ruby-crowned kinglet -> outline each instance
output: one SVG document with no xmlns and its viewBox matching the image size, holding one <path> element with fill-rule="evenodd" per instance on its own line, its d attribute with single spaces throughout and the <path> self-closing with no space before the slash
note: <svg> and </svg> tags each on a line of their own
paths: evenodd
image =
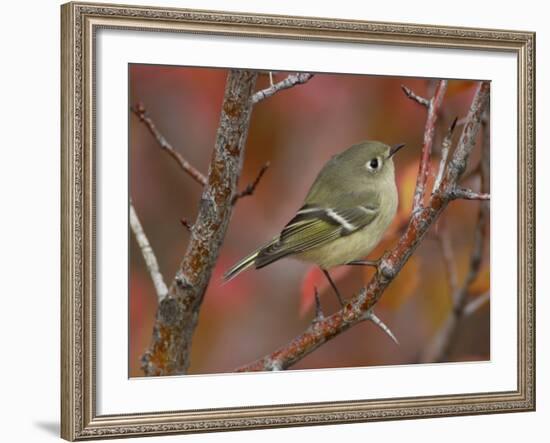
<svg viewBox="0 0 550 443">
<path fill-rule="evenodd" d="M 330 159 L 321 170 L 307 194 L 304 204 L 290 221 L 274 239 L 241 260 L 225 273 L 224 277 L 226 281 L 233 278 L 241 272 L 253 266 L 258 269 L 288 256 L 317 264 L 324 271 L 334 266 L 348 264 L 366 256 L 376 247 L 395 215 L 398 203 L 398 195 L 392 156 L 405 145 L 401 144 L 392 147 L 377 141 L 365 141 L 351 147 Z M 339 297 L 338 292 L 326 271 L 325 273 Z"/>
</svg>

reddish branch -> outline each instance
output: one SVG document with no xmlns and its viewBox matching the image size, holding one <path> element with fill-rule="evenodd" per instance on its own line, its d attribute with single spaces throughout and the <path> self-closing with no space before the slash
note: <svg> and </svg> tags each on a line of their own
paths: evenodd
<svg viewBox="0 0 550 443">
<path fill-rule="evenodd" d="M 350 300 L 336 313 L 313 322 L 304 332 L 279 349 L 251 363 L 238 368 L 237 371 L 258 371 L 288 368 L 329 340 L 337 336 L 354 325 L 368 319 L 373 308 L 383 294 L 388 285 L 392 282 L 444 209 L 453 200 L 452 193 L 466 168 L 469 156 L 475 144 L 475 140 L 481 124 L 481 117 L 489 98 L 489 82 L 481 82 L 471 105 L 461 137 L 445 172 L 439 189 L 432 194 L 425 206 L 420 206 L 416 211 L 413 207 L 412 215 L 406 230 L 395 247 L 383 256 L 377 272 L 364 289 Z M 441 83 L 436 90 L 436 96 L 443 94 Z M 423 155 L 420 163 L 427 163 L 430 157 Z M 426 170 L 427 164 L 420 167 L 420 173 Z M 440 102 L 433 107 L 439 108 Z M 439 102 L 433 99 L 432 103 Z"/>
<path fill-rule="evenodd" d="M 479 275 L 487 230 L 489 222 L 489 198 L 480 198 L 480 205 L 474 233 L 474 238 L 468 272 L 461 287 L 455 286 L 452 298 L 452 309 L 443 325 L 430 344 L 422 354 L 420 358 L 420 362 L 442 362 L 447 361 L 458 336 L 459 326 L 462 319 L 476 310 L 489 299 L 489 293 L 482 295 L 469 304 L 467 303 L 471 285 Z M 472 195 L 488 197 L 490 188 L 489 170 L 490 164 L 490 149 L 488 124 L 483 122 L 483 133 L 482 154 L 480 163 L 481 193 L 475 193 L 470 190 L 458 192 L 456 190 L 452 193 L 459 198 L 468 199 Z"/>
<path fill-rule="evenodd" d="M 228 226 L 233 207 L 233 197 L 237 191 L 237 184 L 241 171 L 252 106 L 251 100 L 257 76 L 254 72 L 242 70 L 231 70 L 228 75 L 216 141 L 206 183 L 203 190 L 198 216 L 191 231 L 191 238 L 184 257 L 169 289 L 169 294 L 159 304 L 150 346 L 142 357 L 142 368 L 146 375 L 161 375 L 182 374 L 187 371 L 190 361 L 190 352 L 193 334 L 197 325 L 198 315 L 206 289 Z"/>
<path fill-rule="evenodd" d="M 424 199 L 425 189 L 430 171 L 430 160 L 432 148 L 434 141 L 436 124 L 446 90 L 447 84 L 447 80 L 440 80 L 437 85 L 434 95 L 430 100 L 421 99 L 405 87 L 403 89 L 406 95 L 411 98 L 427 107 L 428 112 L 425 126 L 421 159 L 419 166 L 419 172 L 417 178 L 416 187 L 413 202 L 413 212 L 422 207 Z"/>
<path fill-rule="evenodd" d="M 207 178 L 187 161 L 180 153 L 176 151 L 166 139 L 158 130 L 152 119 L 148 116 L 145 108 L 142 103 L 138 103 L 135 107 L 131 107 L 132 111 L 147 128 L 156 140 L 160 147 L 170 155 L 186 173 L 190 175 L 195 181 L 204 186 L 207 182 Z"/>
</svg>

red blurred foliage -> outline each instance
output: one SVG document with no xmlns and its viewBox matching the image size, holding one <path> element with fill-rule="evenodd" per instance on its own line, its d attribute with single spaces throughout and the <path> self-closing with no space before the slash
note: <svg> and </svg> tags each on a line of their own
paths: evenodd
<svg viewBox="0 0 550 443">
<path fill-rule="evenodd" d="M 222 284 L 221 275 L 236 261 L 276 235 L 301 205 L 304 195 L 323 164 L 333 155 L 360 140 L 380 140 L 388 144 L 407 143 L 395 159 L 400 201 L 397 215 L 381 243 L 367 258 L 376 260 L 395 242 L 409 217 L 426 117 L 425 109 L 405 97 L 400 87 L 403 83 L 422 96 L 430 97 L 434 82 L 425 79 L 333 74 L 317 74 L 308 83 L 279 93 L 255 106 L 252 117 L 240 190 L 255 179 L 261 166 L 269 160 L 271 165 L 253 195 L 238 202 L 203 304 L 193 345 L 191 373 L 227 372 L 273 350 L 303 330 L 311 320 L 315 286 L 319 288 L 323 311 L 328 314 L 338 307 L 336 297 L 319 269 L 294 260 L 283 260 L 260 270 L 249 270 L 227 284 Z M 387 336 L 371 324 L 360 325 L 325 345 L 298 364 L 297 369 L 411 363 L 440 326 L 451 307 L 448 286 L 438 244 L 427 237 L 415 254 L 383 296 L 376 309 L 400 340 L 399 348 L 389 344 Z M 197 68 L 132 64 L 130 68 L 130 104 L 142 101 L 158 128 L 177 150 L 200 171 L 207 173 L 218 122 L 226 74 L 224 69 Z M 180 219 L 194 220 L 200 200 L 201 187 L 180 171 L 171 158 L 163 153 L 138 119 L 130 115 L 130 193 L 166 280 L 170 282 L 184 254 L 189 234 L 180 224 Z M 130 237 L 130 376 L 141 376 L 139 357 L 149 343 L 156 307 L 154 290 L 135 242 Z M 477 202 L 456 202 L 444 213 L 445 229 L 450 232 L 459 280 L 464 276 L 467 269 L 477 211 Z M 450 80 L 437 133 L 429 189 L 438 166 L 437 151 L 442 137 L 453 118 L 465 116 L 474 91 L 474 81 Z M 480 339 L 472 340 L 465 336 L 452 359 L 465 360 L 470 356 L 489 357 L 489 309 L 481 311 L 468 325 L 469 333 Z M 371 268 L 341 266 L 330 271 L 344 297 L 353 295 L 375 271 Z M 489 290 L 489 258 L 486 252 L 481 271 L 472 288 L 474 296 Z M 261 75 L 257 87 L 263 88 L 269 85 L 268 75 Z M 471 161 L 475 165 L 480 153 L 475 151 Z M 284 78 L 285 73 L 277 73 L 274 81 Z"/>
</svg>

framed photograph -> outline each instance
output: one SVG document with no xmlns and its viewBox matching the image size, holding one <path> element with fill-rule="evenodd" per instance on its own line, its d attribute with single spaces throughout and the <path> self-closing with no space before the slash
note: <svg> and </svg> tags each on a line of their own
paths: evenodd
<svg viewBox="0 0 550 443">
<path fill-rule="evenodd" d="M 69 2 L 62 9 L 62 437 L 68 440 L 260 428 L 535 410 L 535 126 L 535 34 L 530 32 L 248 14 Z"/>
</svg>

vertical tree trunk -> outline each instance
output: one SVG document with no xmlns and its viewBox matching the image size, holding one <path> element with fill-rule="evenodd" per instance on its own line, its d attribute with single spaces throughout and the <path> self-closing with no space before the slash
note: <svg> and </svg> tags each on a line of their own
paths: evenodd
<svg viewBox="0 0 550 443">
<path fill-rule="evenodd" d="M 168 295 L 159 304 L 151 343 L 148 349 L 142 357 L 142 368 L 146 375 L 169 375 L 186 373 L 190 363 L 190 353 L 193 334 L 197 325 L 199 311 L 230 220 L 233 196 L 237 193 L 237 186 L 242 167 L 252 107 L 252 98 L 257 76 L 255 72 L 243 70 L 229 70 L 215 146 L 208 173 L 207 183 L 203 190 L 198 216 L 191 232 L 191 237 L 186 253 L 170 287 Z"/>
</svg>

